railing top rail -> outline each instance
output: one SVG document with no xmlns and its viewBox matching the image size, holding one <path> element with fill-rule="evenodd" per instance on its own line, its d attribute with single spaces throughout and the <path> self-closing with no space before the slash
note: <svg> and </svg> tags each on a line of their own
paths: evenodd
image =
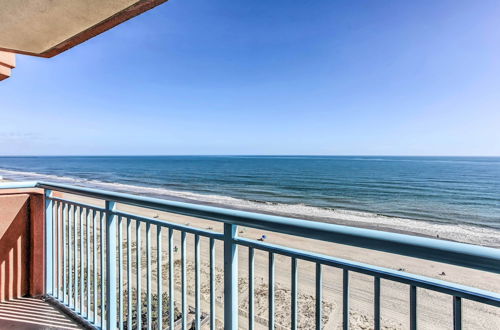
<svg viewBox="0 0 500 330">
<path fill-rule="evenodd" d="M 18 182 L 0 184 L 0 188 L 40 188 L 53 190 L 147 208 L 227 223 L 320 240 L 386 252 L 477 269 L 500 274 L 500 249 L 491 248 L 430 238 L 352 227 L 298 219 L 202 205 L 187 203 L 101 190 L 47 182 Z"/>
</svg>

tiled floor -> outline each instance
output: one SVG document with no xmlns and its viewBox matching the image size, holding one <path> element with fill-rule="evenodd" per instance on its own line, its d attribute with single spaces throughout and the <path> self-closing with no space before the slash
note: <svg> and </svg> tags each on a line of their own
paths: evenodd
<svg viewBox="0 0 500 330">
<path fill-rule="evenodd" d="M 5 302 L 0 302 L 0 330 L 9 329 L 37 330 L 56 329 L 82 329 L 74 321 L 48 303 L 38 299 L 26 298 L 20 298 Z"/>
</svg>

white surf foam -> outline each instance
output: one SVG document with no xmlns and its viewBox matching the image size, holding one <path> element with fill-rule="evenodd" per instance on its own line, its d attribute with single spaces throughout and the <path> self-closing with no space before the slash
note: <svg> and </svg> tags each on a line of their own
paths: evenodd
<svg viewBox="0 0 500 330">
<path fill-rule="evenodd" d="M 305 219 L 321 219 L 333 223 L 337 222 L 364 227 L 377 227 L 383 230 L 395 230 L 443 238 L 462 242 L 496 247 L 500 247 L 500 230 L 465 224 L 455 224 L 437 223 L 426 221 L 380 215 L 373 213 L 350 210 L 318 207 L 302 204 L 292 204 L 263 202 L 258 202 L 215 194 L 203 194 L 186 191 L 181 191 L 155 187 L 148 187 L 118 183 L 113 183 L 60 176 L 0 169 L 0 174 L 18 180 L 42 180 L 79 185 L 90 186 L 101 189 L 158 197 L 182 199 L 197 202 L 214 204 L 219 206 L 300 218 Z"/>
</svg>

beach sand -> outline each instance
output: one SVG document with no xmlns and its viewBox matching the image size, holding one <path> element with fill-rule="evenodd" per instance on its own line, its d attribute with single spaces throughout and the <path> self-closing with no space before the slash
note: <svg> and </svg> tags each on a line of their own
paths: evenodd
<svg viewBox="0 0 500 330">
<path fill-rule="evenodd" d="M 491 273 L 473 270 L 455 266 L 370 250 L 296 237 L 239 226 L 238 236 L 254 239 L 267 235 L 266 242 L 329 255 L 341 258 L 426 276 L 496 292 L 500 292 L 499 276 Z M 409 329 L 409 286 L 389 281 L 381 280 L 381 308 L 382 324 L 384 329 Z M 373 329 L 373 278 L 366 275 L 350 272 L 350 320 L 352 329 Z M 420 288 L 418 294 L 418 313 L 419 329 L 452 329 L 452 297 Z M 323 329 L 342 329 L 342 270 L 323 266 Z M 299 329 L 314 329 L 315 295 L 315 266 L 312 262 L 299 261 L 298 277 L 299 289 Z M 289 328 L 291 283 L 290 273 L 291 261 L 288 257 L 275 255 L 276 297 L 276 324 L 279 329 Z M 255 298 L 256 328 L 266 328 L 268 316 L 268 253 L 255 251 Z M 463 300 L 463 324 L 465 329 L 500 329 L 500 309 L 482 304 Z M 119 204 L 117 209 L 135 214 L 199 228 L 222 232 L 222 224 L 212 221 Z M 248 248 L 239 247 L 239 288 L 240 328 L 247 328 L 248 321 L 246 317 L 248 302 Z M 209 312 L 209 265 L 209 240 L 201 238 L 201 256 L 202 312 Z M 216 288 L 217 304 L 216 312 L 219 326 L 221 324 L 223 313 L 223 251 L 221 242 L 216 242 L 216 252 L 217 284 Z M 187 245 L 187 273 L 189 304 L 194 306 L 194 236 L 188 234 Z M 180 234 L 174 233 L 174 244 L 179 248 L 175 254 L 176 270 L 176 297 L 180 305 Z M 162 244 L 164 266 L 168 263 L 166 232 L 164 229 Z M 97 203 L 88 198 L 72 196 L 70 198 L 90 203 Z M 164 280 L 164 292 L 168 291 L 168 282 Z M 152 229 L 152 237 L 156 237 L 156 229 Z M 153 241 L 153 256 L 157 245 Z M 168 273 L 164 270 L 163 279 Z M 145 269 L 145 260 L 143 255 L 143 264 Z"/>
<path fill-rule="evenodd" d="M 455 266 L 338 244 L 296 237 L 244 227 L 240 227 L 237 235 L 255 240 L 265 234 L 266 242 L 324 254 L 350 260 L 426 276 L 495 292 L 500 292 L 499 275 Z M 381 280 L 381 312 L 383 329 L 409 329 L 409 286 L 389 281 Z M 373 329 L 373 278 L 369 276 L 350 272 L 350 288 L 349 295 L 351 329 Z M 451 329 L 453 325 L 452 312 L 452 297 L 423 289 L 418 289 L 418 315 L 419 329 Z M 322 305 L 324 329 L 342 329 L 342 270 L 323 266 L 323 301 Z M 299 329 L 314 329 L 315 295 L 315 264 L 304 261 L 298 261 L 299 297 L 298 301 Z M 291 262 L 289 257 L 275 255 L 275 263 L 276 329 L 289 328 L 291 283 L 290 272 Z M 268 253 L 255 251 L 255 329 L 267 329 L 268 309 Z M 482 304 L 464 300 L 462 304 L 463 329 L 500 329 L 500 309 Z M 222 232 L 222 223 L 119 204 L 117 209 L 135 214 L 199 228 Z M 248 287 L 248 248 L 239 247 L 239 292 L 240 328 L 247 329 Z M 209 313 L 209 240 L 201 237 L 201 299 L 203 312 Z M 216 315 L 218 327 L 222 328 L 223 312 L 223 251 L 221 242 L 216 242 Z M 187 279 L 188 303 L 194 307 L 194 237 L 188 233 L 187 246 Z M 177 231 L 174 235 L 174 244 L 179 249 L 175 252 L 176 304 L 180 309 L 180 235 Z M 166 268 L 168 263 L 167 245 L 167 231 L 163 230 L 162 247 L 163 264 Z M 82 197 L 65 194 L 67 198 L 95 205 L 103 206 L 103 202 Z M 163 292 L 168 292 L 167 268 L 163 272 Z M 156 244 L 153 238 L 153 265 L 156 259 Z M 146 262 L 144 248 L 142 262 L 144 273 Z M 153 266 L 153 280 L 156 279 L 157 269 Z M 156 237 L 156 228 L 152 229 L 152 237 Z M 143 277 L 143 290 L 145 290 L 145 276 Z M 134 223 L 131 231 L 135 232 Z M 144 226 L 141 234 L 145 235 Z M 153 293 L 157 290 L 154 284 Z"/>
</svg>

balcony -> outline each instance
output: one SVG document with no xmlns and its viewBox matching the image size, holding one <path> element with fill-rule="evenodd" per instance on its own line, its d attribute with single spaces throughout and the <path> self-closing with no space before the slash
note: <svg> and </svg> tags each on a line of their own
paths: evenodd
<svg viewBox="0 0 500 330">
<path fill-rule="evenodd" d="M 444 280 L 377 266 L 376 257 L 369 263 L 342 259 L 334 255 L 341 245 L 359 249 L 359 255 L 390 254 L 397 260 L 410 260 L 417 264 L 429 263 L 462 269 L 464 277 L 477 271 L 485 281 L 497 282 L 500 271 L 500 251 L 496 249 L 433 239 L 233 210 L 44 182 L 1 183 L 0 211 L 4 213 L 14 211 L 12 225 L 1 233 L 2 270 L 7 262 L 16 264 L 15 277 L 0 272 L 0 297 L 11 311 L 22 310 L 26 302 L 41 303 L 21 296 L 43 298 L 49 305 L 69 316 L 82 327 L 106 329 L 162 329 L 255 329 L 259 328 L 280 329 L 430 329 L 447 328 L 496 329 L 500 324 L 500 294 Z M 282 239 L 272 238 L 277 233 Z"/>
</svg>

